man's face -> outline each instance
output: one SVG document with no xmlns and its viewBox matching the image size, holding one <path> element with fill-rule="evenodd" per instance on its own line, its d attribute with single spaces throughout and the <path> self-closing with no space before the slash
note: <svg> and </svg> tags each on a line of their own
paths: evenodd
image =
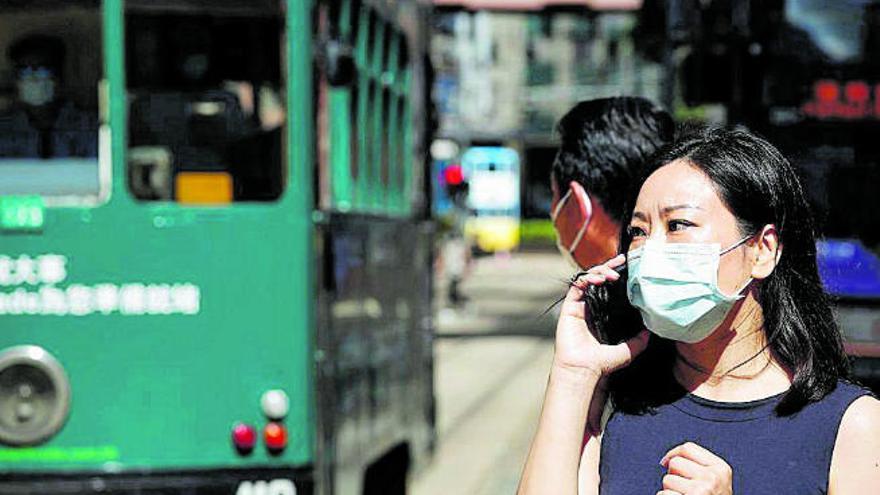
<svg viewBox="0 0 880 495">
<path fill-rule="evenodd" d="M 18 62 L 16 69 L 16 84 L 19 100 L 28 106 L 39 107 L 47 105 L 53 102 L 56 96 L 57 74 L 48 62 L 46 57 L 38 53 L 24 55 Z"/>
</svg>

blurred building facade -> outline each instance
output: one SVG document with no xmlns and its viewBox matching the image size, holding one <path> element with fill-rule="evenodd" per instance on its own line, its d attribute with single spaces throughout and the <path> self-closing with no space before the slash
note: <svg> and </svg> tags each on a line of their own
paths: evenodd
<svg viewBox="0 0 880 495">
<path fill-rule="evenodd" d="M 517 149 L 523 157 L 522 205 L 524 218 L 546 218 L 549 211 L 549 174 L 557 138 L 554 132 L 555 123 L 578 101 L 606 96 L 637 95 L 659 100 L 662 71 L 659 64 L 643 59 L 634 49 L 638 2 L 566 2 L 565 6 L 540 4 L 540 10 L 514 10 L 516 2 L 487 2 L 491 10 L 469 10 L 466 1 L 451 7 L 452 0 L 436 0 L 431 56 L 435 72 L 433 96 L 439 115 L 438 136 L 456 140 L 464 150 L 471 144 L 502 144 Z"/>
</svg>

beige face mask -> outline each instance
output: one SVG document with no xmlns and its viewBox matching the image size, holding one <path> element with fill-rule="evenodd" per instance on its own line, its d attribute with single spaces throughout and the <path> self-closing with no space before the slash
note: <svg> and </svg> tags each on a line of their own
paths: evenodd
<svg viewBox="0 0 880 495">
<path fill-rule="evenodd" d="M 560 253 L 573 269 L 582 269 L 577 262 L 574 256 L 575 251 L 585 235 L 587 228 L 592 217 L 592 210 L 591 201 L 587 195 L 585 203 L 587 211 L 586 217 L 570 247 L 565 247 L 560 238 L 559 233 L 559 229 L 556 225 L 556 220 L 566 201 L 568 201 L 572 193 L 572 189 L 569 189 L 560 201 L 559 201 L 551 214 L 551 219 L 557 232 L 556 239 L 556 245 Z"/>
</svg>

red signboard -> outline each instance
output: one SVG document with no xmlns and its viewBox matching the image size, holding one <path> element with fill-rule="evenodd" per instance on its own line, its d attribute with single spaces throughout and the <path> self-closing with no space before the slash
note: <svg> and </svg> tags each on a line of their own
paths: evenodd
<svg viewBox="0 0 880 495">
<path fill-rule="evenodd" d="M 812 99 L 802 105 L 801 110 L 807 116 L 823 120 L 830 119 L 849 120 L 872 119 L 880 119 L 880 84 L 870 85 L 864 81 L 859 80 L 851 81 L 821 80 L 814 83 Z"/>
</svg>

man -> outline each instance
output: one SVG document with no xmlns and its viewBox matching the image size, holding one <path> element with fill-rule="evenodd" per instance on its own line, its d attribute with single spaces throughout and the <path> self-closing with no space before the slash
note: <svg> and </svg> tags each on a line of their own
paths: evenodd
<svg viewBox="0 0 880 495">
<path fill-rule="evenodd" d="M 672 140 L 674 132 L 673 118 L 658 106 L 646 99 L 638 97 L 613 97 L 580 102 L 560 120 L 557 129 L 561 137 L 561 144 L 552 168 L 551 183 L 553 197 L 551 210 L 560 251 L 572 264 L 582 268 L 587 268 L 608 260 L 617 254 L 620 229 L 627 221 L 625 199 L 630 184 L 638 177 L 645 163 L 657 149 Z"/>
<path fill-rule="evenodd" d="M 16 41 L 10 48 L 8 54 L 15 71 L 15 84 L 17 101 L 0 119 L 0 158 L 40 158 L 97 157 L 98 127 L 97 115 L 80 109 L 58 95 L 64 87 L 62 76 L 65 57 L 64 44 L 59 38 L 41 35 L 32 35 Z"/>
<path fill-rule="evenodd" d="M 604 262 L 617 255 L 620 230 L 628 222 L 626 198 L 633 181 L 637 180 L 645 164 L 658 149 L 673 139 L 675 126 L 672 117 L 658 106 L 646 99 L 638 97 L 613 97 L 580 102 L 561 119 L 557 126 L 562 141 L 551 171 L 552 202 L 551 214 L 557 234 L 557 246 L 565 258 L 579 269 L 585 269 Z M 584 441 L 592 434 L 600 430 L 605 403 L 604 378 L 598 387 L 591 404 Z"/>
</svg>

